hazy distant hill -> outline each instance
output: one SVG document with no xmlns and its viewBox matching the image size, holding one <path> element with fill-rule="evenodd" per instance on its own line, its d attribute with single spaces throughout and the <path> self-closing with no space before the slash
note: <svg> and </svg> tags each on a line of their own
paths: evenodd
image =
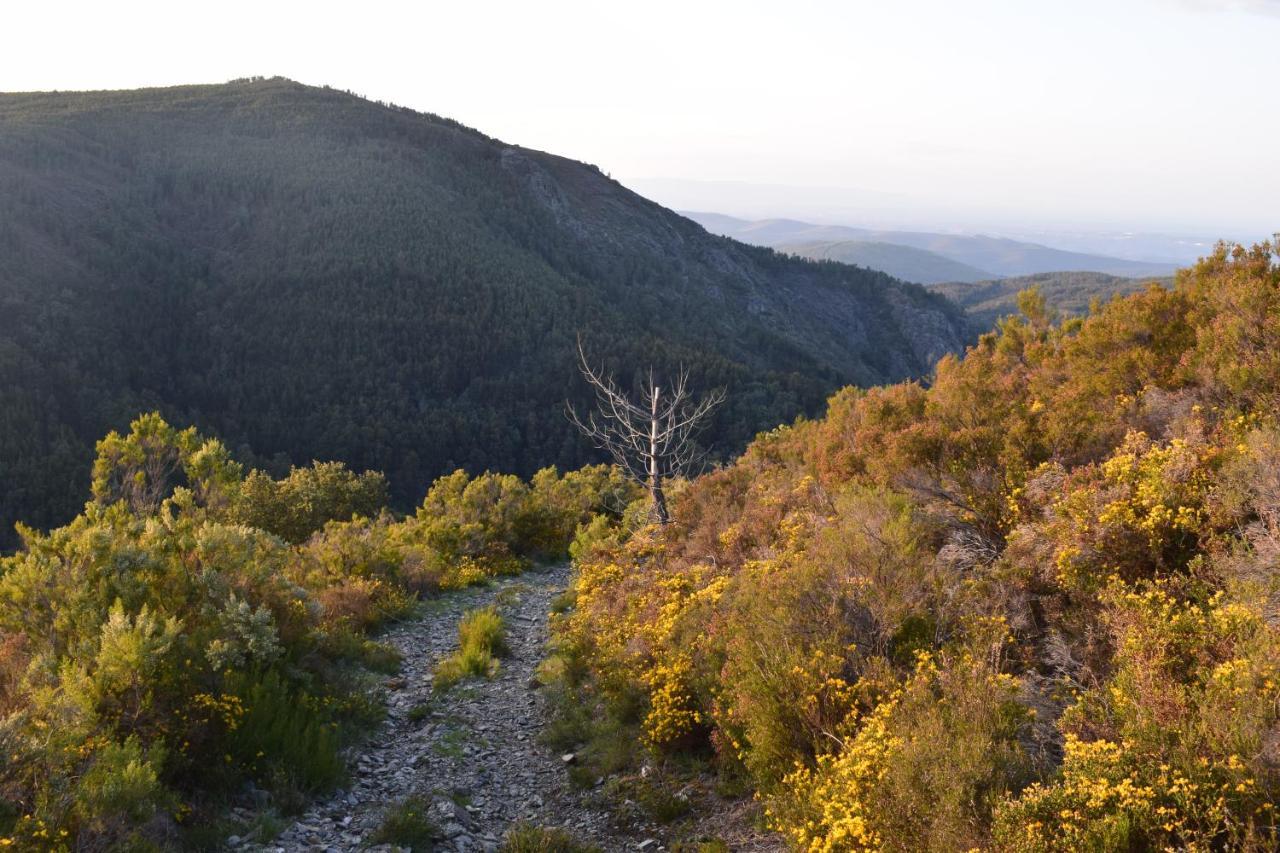
<svg viewBox="0 0 1280 853">
<path fill-rule="evenodd" d="M 845 240 L 833 242 L 809 242 L 781 244 L 776 247 L 779 251 L 819 260 L 830 260 L 857 265 L 887 273 L 899 279 L 928 285 L 941 282 L 976 281 L 991 279 L 991 273 L 952 260 L 930 251 L 878 241 Z"/>
<path fill-rule="evenodd" d="M 965 265 L 989 272 L 991 276 L 1016 276 L 1059 271 L 1091 271 L 1130 277 L 1172 274 L 1173 268 L 1171 264 L 1145 262 L 1060 250 L 1037 244 L 1002 238 L 905 231 L 883 231 L 842 226 L 819 225 L 787 219 L 745 220 L 713 213 L 683 212 L 713 232 L 758 245 L 777 247 L 816 242 L 875 241 L 925 250 Z"/>
<path fill-rule="evenodd" d="M 1172 278 L 1128 278 L 1088 272 L 1061 272 L 977 282 L 956 282 L 931 284 L 928 289 L 946 296 L 964 308 L 978 328 L 985 331 L 993 327 L 997 319 L 1017 312 L 1017 294 L 1033 286 L 1039 288 L 1049 306 L 1066 316 L 1079 316 L 1087 312 L 1093 300 L 1105 301 L 1116 295 L 1133 292 L 1145 288 L 1153 281 L 1171 287 Z"/>
<path fill-rule="evenodd" d="M 573 366 L 576 334 L 627 381 L 642 367 L 688 365 L 696 387 L 728 385 L 730 398 L 708 436 L 729 452 L 758 431 L 820 408 L 828 391 L 846 383 L 872 383 L 925 374 L 940 354 L 961 347 L 965 321 L 956 306 L 922 288 L 854 267 L 809 262 L 727 240 L 623 188 L 592 166 L 503 143 L 451 121 L 283 80 L 261 81 L 123 92 L 0 95 L 0 530 L 19 517 L 41 525 L 66 519 L 85 501 L 91 443 L 141 410 L 159 407 L 176 423 L 192 422 L 223 437 L 241 459 L 280 466 L 330 458 L 386 471 L 401 505 L 417 498 L 431 477 L 457 466 L 527 473 L 542 464 L 581 464 L 591 453 L 563 418 L 563 400 L 586 395 Z"/>
</svg>

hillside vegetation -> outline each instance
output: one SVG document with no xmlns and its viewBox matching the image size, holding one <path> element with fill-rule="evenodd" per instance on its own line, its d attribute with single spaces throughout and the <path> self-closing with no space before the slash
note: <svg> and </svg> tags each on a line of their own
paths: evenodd
<svg viewBox="0 0 1280 853">
<path fill-rule="evenodd" d="M 672 498 L 673 524 L 579 537 L 573 607 L 557 624 L 558 664 L 575 706 L 605 710 L 667 766 L 706 757 L 728 787 L 744 783 L 762 794 L 767 821 L 800 850 L 996 851 L 1275 850 L 1280 773 L 1280 272 L 1270 244 L 1250 249 L 1222 247 L 1167 288 L 1157 286 L 1111 301 L 1096 314 L 1055 325 L 1035 294 L 961 358 L 944 357 L 929 388 L 913 382 L 835 394 L 824 418 L 762 433 L 736 463 L 698 479 Z"/>
<path fill-rule="evenodd" d="M 1038 290 L 1049 310 L 1065 317 L 1073 317 L 1085 315 L 1095 302 L 1102 303 L 1117 295 L 1132 293 L 1146 288 L 1154 279 L 1127 278 L 1092 272 L 1056 272 L 985 281 L 954 281 L 929 285 L 929 290 L 946 296 L 964 309 L 976 327 L 983 331 L 993 329 L 1000 318 L 1017 313 L 1019 294 L 1033 287 Z M 1172 278 L 1155 280 L 1167 287 L 1172 285 Z"/>
<path fill-rule="evenodd" d="M 395 650 L 368 637 L 379 625 L 410 613 L 418 599 L 519 571 L 533 561 L 562 558 L 580 524 L 608 530 L 639 491 L 602 465 L 563 475 L 548 467 L 526 482 L 508 475 L 454 473 L 434 482 L 415 514 L 397 520 L 385 511 L 385 479 L 331 462 L 301 468 L 278 480 L 256 470 L 246 475 L 221 442 L 171 426 L 155 413 L 135 419 L 128 434 L 113 433 L 98 443 L 90 503 L 69 525 L 46 533 L 24 528 L 21 551 L 0 563 L 0 848 L 23 850 L 224 850 L 228 826 L 220 821 L 226 806 L 256 791 L 274 814 L 297 813 L 312 795 L 342 785 L 349 775 L 341 750 L 374 732 L 384 710 L 373 673 L 394 674 L 400 664 Z"/>
<path fill-rule="evenodd" d="M 844 240 L 840 241 L 820 241 L 778 244 L 778 251 L 818 260 L 831 260 L 881 271 L 902 280 L 929 285 L 941 282 L 974 282 L 992 279 L 992 274 L 926 250 L 873 240 Z"/>
<path fill-rule="evenodd" d="M 17 518 L 40 527 L 65 523 L 81 508 L 95 439 L 149 409 L 221 437 L 241 460 L 278 475 L 317 458 L 385 472 L 394 505 L 412 507 L 432 478 L 460 467 L 530 474 L 546 464 L 574 467 L 595 459 L 564 423 L 565 397 L 585 403 L 588 389 L 575 385 L 574 340 L 580 332 L 591 355 L 629 380 L 637 364 L 668 373 L 683 363 L 697 388 L 728 387 L 731 397 L 706 436 L 723 450 L 739 449 L 758 430 L 819 406 L 840 384 L 891 381 L 926 374 L 938 356 L 963 347 L 963 318 L 946 300 L 864 269 L 808 262 L 726 240 L 628 191 L 592 166 L 502 143 L 451 121 L 283 80 L 252 80 L 223 85 L 118 92 L 0 94 L 0 385 L 6 392 L 0 411 L 0 548 Z"/>
</svg>

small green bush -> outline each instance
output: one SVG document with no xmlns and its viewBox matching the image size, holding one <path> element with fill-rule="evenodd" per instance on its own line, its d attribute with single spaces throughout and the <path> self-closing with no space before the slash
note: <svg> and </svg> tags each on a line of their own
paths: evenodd
<svg viewBox="0 0 1280 853">
<path fill-rule="evenodd" d="M 437 690 L 446 690 L 465 678 L 478 676 L 491 677 L 498 671 L 498 656 L 507 653 L 504 638 L 504 622 L 493 606 L 468 612 L 459 623 L 459 648 L 457 652 L 440 662 L 436 669 L 434 685 Z"/>
<path fill-rule="evenodd" d="M 326 721 L 311 697 L 293 690 L 274 672 L 260 678 L 243 677 L 236 693 L 236 722 L 228 737 L 229 755 L 276 789 L 290 787 L 306 793 L 330 789 L 345 778 L 345 765 L 339 753 L 339 736 L 335 725 Z"/>
<path fill-rule="evenodd" d="M 391 807 L 385 815 L 382 822 L 370 840 L 374 844 L 392 844 L 407 848 L 414 853 L 432 850 L 437 831 L 427 816 L 429 805 L 423 797 L 411 796 Z"/>
<path fill-rule="evenodd" d="M 501 853 L 600 853 L 601 849 L 594 845 L 582 843 L 567 831 L 559 828 L 542 827 L 521 821 L 508 830 L 499 849 Z"/>
<path fill-rule="evenodd" d="M 383 510 L 386 484 L 379 474 L 354 474 L 339 464 L 317 463 L 278 480 L 260 472 L 244 473 L 222 444 L 148 414 L 102 441 L 93 470 L 92 502 L 68 525 L 45 533 L 23 526 L 21 547 L 0 564 L 0 849 L 214 849 L 227 834 L 246 832 L 218 817 L 225 804 L 251 778 L 268 791 L 276 815 L 300 811 L 313 794 L 340 783 L 346 772 L 338 750 L 371 729 L 386 714 L 370 671 L 393 674 L 401 663 L 395 650 L 368 637 L 370 631 L 419 607 L 419 596 L 482 581 L 565 551 L 574 529 L 628 488 L 615 470 L 601 467 L 563 476 L 548 468 L 530 484 L 513 477 L 455 475 L 438 480 L 417 516 L 399 521 Z M 503 649 L 501 618 L 493 611 L 469 615 L 460 628 L 460 652 L 443 668 L 443 681 L 492 672 Z"/>
</svg>

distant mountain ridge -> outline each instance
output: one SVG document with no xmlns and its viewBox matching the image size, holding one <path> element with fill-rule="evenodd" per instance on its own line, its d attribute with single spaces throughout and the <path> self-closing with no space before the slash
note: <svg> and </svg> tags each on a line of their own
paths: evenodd
<svg viewBox="0 0 1280 853">
<path fill-rule="evenodd" d="M 991 273 L 926 250 L 885 242 L 865 240 L 844 240 L 829 242 L 819 241 L 781 244 L 776 247 L 778 251 L 818 260 L 830 260 L 882 271 L 899 279 L 928 285 L 945 282 L 981 281 L 993 278 Z"/>
<path fill-rule="evenodd" d="M 1039 244 L 988 236 L 866 229 L 835 225 L 822 225 L 787 219 L 747 220 L 715 213 L 683 211 L 685 215 L 697 221 L 710 231 L 753 244 L 781 248 L 805 244 L 873 241 L 927 251 L 954 262 L 987 272 L 990 277 L 1022 276 L 1046 272 L 1085 271 L 1128 277 L 1169 276 L 1175 270 L 1171 264 L 1153 263 L 1061 250 Z"/>
<path fill-rule="evenodd" d="M 544 465 L 576 466 L 595 457 L 563 418 L 564 401 L 588 398 L 575 370 L 575 337 L 626 383 L 650 364 L 665 373 L 686 365 L 696 388 L 728 386 L 729 399 L 705 437 L 725 453 L 739 449 L 756 432 L 821 408 L 829 391 L 848 383 L 871 384 L 927 374 L 940 355 L 963 348 L 967 321 L 950 301 L 877 272 L 798 259 L 707 233 L 701 226 L 625 189 L 592 166 L 501 142 L 449 120 L 280 79 L 118 92 L 0 94 L 0 385 L 6 392 L 0 411 L 0 545 L 15 518 L 43 526 L 67 519 L 84 504 L 93 441 L 149 408 L 222 437 L 239 459 L 278 470 L 319 458 L 387 472 L 397 504 L 411 506 L 433 476 L 459 467 L 528 473 Z"/>
</svg>

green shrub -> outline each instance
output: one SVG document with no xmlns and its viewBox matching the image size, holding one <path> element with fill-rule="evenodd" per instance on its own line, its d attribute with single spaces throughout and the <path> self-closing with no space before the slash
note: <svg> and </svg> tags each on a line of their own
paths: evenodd
<svg viewBox="0 0 1280 853">
<path fill-rule="evenodd" d="M 161 783 L 158 770 L 164 765 L 163 751 L 157 749 L 145 756 L 137 738 L 131 738 L 122 743 L 108 743 L 98 750 L 75 785 L 72 810 L 80 828 L 80 839 L 95 838 L 100 843 L 125 845 L 138 842 L 137 830 L 153 818 L 172 808 L 176 799 Z"/>
<path fill-rule="evenodd" d="M 504 623 L 496 608 L 490 607 L 469 611 L 459 623 L 459 649 L 437 665 L 434 682 L 435 689 L 446 690 L 464 678 L 477 676 L 492 677 L 498 670 L 498 656 L 507 653 L 504 638 Z"/>
<path fill-rule="evenodd" d="M 321 791 L 334 787 L 345 778 L 346 769 L 339 753 L 340 740 L 336 725 L 326 720 L 314 698 L 288 686 L 278 674 L 272 672 L 260 677 L 246 676 L 232 680 L 233 698 L 239 703 L 230 705 L 235 722 L 227 736 L 229 755 L 261 779 L 278 787 L 283 783 L 305 792 Z"/>
<path fill-rule="evenodd" d="M 400 846 L 416 853 L 432 850 L 437 834 L 436 828 L 427 817 L 429 804 L 423 797 L 411 796 L 389 808 L 376 831 L 369 839 L 372 844 L 388 844 Z"/>
<path fill-rule="evenodd" d="M 307 468 L 293 467 L 288 476 L 280 480 L 274 480 L 262 471 L 254 471 L 242 482 L 228 515 L 235 522 L 271 532 L 294 544 L 303 542 L 331 521 L 348 521 L 355 517 L 374 518 L 387 504 L 387 484 L 384 476 L 377 472 L 353 473 L 341 462 L 315 462 Z"/>
<path fill-rule="evenodd" d="M 564 477 L 549 469 L 532 485 L 498 475 L 442 478 L 417 516 L 399 522 L 381 511 L 385 486 L 379 474 L 352 474 L 341 465 L 316 463 L 277 481 L 257 471 L 244 478 L 222 445 L 150 414 L 136 420 L 128 434 L 104 438 L 94 468 L 93 499 L 70 525 L 45 533 L 22 528 L 23 548 L 0 561 L 0 760 L 0 837 L 33 846 L 39 837 L 83 849 L 164 845 L 180 834 L 184 844 L 205 844 L 192 824 L 214 824 L 221 804 L 250 778 L 269 789 L 276 812 L 300 811 L 310 795 L 339 783 L 346 775 L 338 747 L 368 731 L 384 712 L 367 671 L 395 672 L 400 662 L 395 650 L 365 634 L 413 609 L 419 596 L 517 569 L 536 557 L 562 552 L 571 533 L 620 481 L 608 468 Z M 492 672 L 502 648 L 501 619 L 493 612 L 470 616 L 461 627 L 456 675 Z"/>
<path fill-rule="evenodd" d="M 600 853 L 601 849 L 597 846 L 580 842 L 568 831 L 558 828 L 546 828 L 522 821 L 512 826 L 505 835 L 499 850 L 503 853 Z"/>
<path fill-rule="evenodd" d="M 722 777 L 747 770 L 772 824 L 798 848 L 814 850 L 1275 850 L 1280 842 L 1280 717 L 1280 426 L 1280 270 L 1272 242 L 1248 248 L 1222 245 L 1168 289 L 1154 285 L 1059 326 L 1034 291 L 962 356 L 943 357 L 929 382 L 841 392 L 830 399 L 827 416 L 762 433 L 739 459 L 671 495 L 672 523 L 659 529 L 598 520 L 578 528 L 572 606 L 552 619 L 558 663 L 545 669 L 590 709 L 641 722 L 645 747 L 664 763 L 712 748 Z M 595 721 L 569 701 L 552 733 L 560 743 L 587 743 Z M 586 668 L 586 678 L 569 678 L 567 661 Z"/>
</svg>

